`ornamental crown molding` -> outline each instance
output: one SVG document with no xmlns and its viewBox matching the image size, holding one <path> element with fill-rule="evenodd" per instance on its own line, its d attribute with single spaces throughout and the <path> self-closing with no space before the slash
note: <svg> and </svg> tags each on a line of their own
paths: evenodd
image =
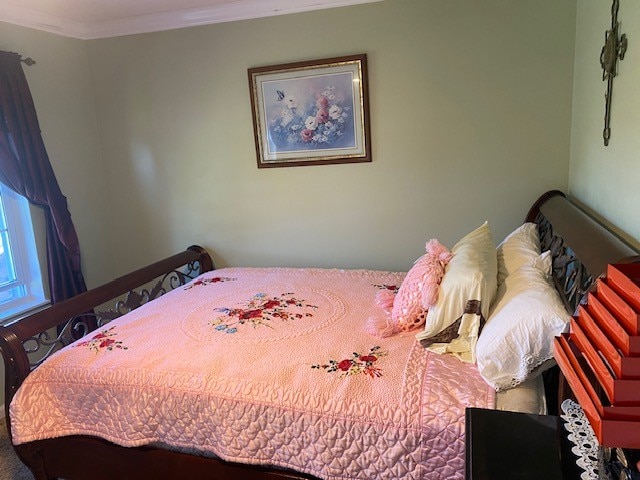
<svg viewBox="0 0 640 480">
<path fill-rule="evenodd" d="M 361 4 L 378 2 L 382 0 L 231 0 L 214 5 L 195 8 L 178 9 L 162 12 L 102 19 L 98 21 L 79 21 L 66 17 L 63 13 L 57 14 L 46 13 L 15 4 L 3 4 L 0 0 L 0 21 L 70 37 L 86 40 L 160 31 L 203 25 L 251 19 Z M 176 6 L 179 6 L 180 0 L 176 0 Z"/>
</svg>

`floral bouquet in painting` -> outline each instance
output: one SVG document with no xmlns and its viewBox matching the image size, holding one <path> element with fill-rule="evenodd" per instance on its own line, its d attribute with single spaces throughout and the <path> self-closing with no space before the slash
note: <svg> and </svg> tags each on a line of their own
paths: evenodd
<svg viewBox="0 0 640 480">
<path fill-rule="evenodd" d="M 325 84 L 320 88 L 314 88 L 315 82 L 307 82 L 304 89 L 294 89 L 291 93 L 279 89 L 275 91 L 275 99 L 270 110 L 268 129 L 268 139 L 275 151 L 289 151 L 346 148 L 354 146 L 354 130 L 352 97 L 347 89 L 351 85 L 340 85 L 341 82 Z"/>
</svg>

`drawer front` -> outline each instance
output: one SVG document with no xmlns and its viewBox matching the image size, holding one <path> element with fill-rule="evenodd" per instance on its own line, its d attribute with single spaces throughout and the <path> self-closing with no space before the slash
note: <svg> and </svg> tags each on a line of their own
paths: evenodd
<svg viewBox="0 0 640 480">
<path fill-rule="evenodd" d="M 640 356 L 640 337 L 630 335 L 618 320 L 599 300 L 594 293 L 590 292 L 587 297 L 587 309 L 589 313 L 602 330 L 621 352 L 626 356 Z"/>
<path fill-rule="evenodd" d="M 607 268 L 607 282 L 615 291 L 637 311 L 640 311 L 640 263 L 631 263 L 627 264 L 609 264 Z"/>
<path fill-rule="evenodd" d="M 622 413 L 618 413 L 618 407 L 604 406 L 598 400 L 594 401 L 592 397 L 595 388 L 587 382 L 585 385 L 573 365 L 578 362 L 572 350 L 568 337 L 564 335 L 555 339 L 554 346 L 555 357 L 561 370 L 591 425 L 600 444 L 605 446 L 640 449 L 640 429 L 636 427 L 640 419 L 640 407 L 622 407 Z"/>
<path fill-rule="evenodd" d="M 613 313 L 631 335 L 640 335 L 640 315 L 607 284 L 606 280 L 601 278 L 597 282 L 596 286 L 597 290 L 597 297 L 608 310 Z"/>
<path fill-rule="evenodd" d="M 576 322 L 586 335 L 595 348 L 604 356 L 606 361 L 612 369 L 618 379 L 640 379 L 640 357 L 624 357 L 603 331 L 584 306 L 580 305 L 578 309 L 578 315 L 575 319 Z"/>
</svg>

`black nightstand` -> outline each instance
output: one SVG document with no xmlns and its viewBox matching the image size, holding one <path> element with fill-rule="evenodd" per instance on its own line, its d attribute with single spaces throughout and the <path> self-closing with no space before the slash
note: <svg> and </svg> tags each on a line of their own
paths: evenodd
<svg viewBox="0 0 640 480">
<path fill-rule="evenodd" d="M 472 408 L 467 408 L 466 413 L 466 464 L 465 471 L 467 480 L 579 480 L 580 470 L 576 463 L 576 458 L 571 452 L 562 420 L 558 416 L 538 415 Z"/>
</svg>

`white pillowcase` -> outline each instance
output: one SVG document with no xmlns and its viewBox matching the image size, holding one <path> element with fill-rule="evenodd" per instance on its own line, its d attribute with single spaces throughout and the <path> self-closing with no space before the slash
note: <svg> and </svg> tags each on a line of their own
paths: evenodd
<svg viewBox="0 0 640 480">
<path fill-rule="evenodd" d="M 490 315 L 477 343 L 477 363 L 479 371 L 487 383 L 499 391 L 513 387 L 528 378 L 537 375 L 554 363 L 549 361 L 553 358 L 553 345 L 554 337 L 565 331 L 571 318 L 550 279 L 552 257 L 548 251 L 539 256 L 535 261 L 522 265 L 507 277 L 504 283 L 500 287 Z"/>
<path fill-rule="evenodd" d="M 541 248 L 536 223 L 525 223 L 508 235 L 497 247 L 498 277 L 497 281 L 498 287 L 502 284 L 507 276 L 523 264 L 535 261 L 541 252 Z"/>
<path fill-rule="evenodd" d="M 447 266 L 440 287 L 440 292 L 437 303 L 428 310 L 424 331 L 416 335 L 417 339 L 427 344 L 427 348 L 437 353 L 452 353 L 467 362 L 475 362 L 475 347 L 481 326 L 480 315 L 464 313 L 468 301 L 481 301 L 480 309 L 484 318 L 488 317 L 490 305 L 497 291 L 497 254 L 488 222 L 485 223 L 461 239 L 452 249 L 453 257 Z M 460 318 L 460 325 L 455 325 Z M 432 338 L 435 343 L 429 343 Z"/>
</svg>

